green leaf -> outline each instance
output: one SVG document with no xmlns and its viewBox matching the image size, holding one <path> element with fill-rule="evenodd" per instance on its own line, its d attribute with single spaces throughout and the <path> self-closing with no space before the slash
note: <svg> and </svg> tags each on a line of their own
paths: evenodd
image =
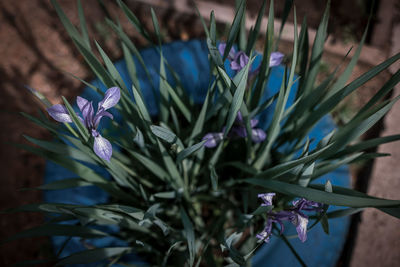
<svg viewBox="0 0 400 267">
<path fill-rule="evenodd" d="M 267 0 L 263 0 L 261 8 L 260 8 L 257 16 L 256 23 L 253 30 L 250 32 L 247 44 L 246 50 L 246 54 L 250 54 L 250 53 L 254 47 L 256 41 L 259 34 L 261 23 L 265 12 Z"/>
<path fill-rule="evenodd" d="M 68 18 L 65 14 L 60 6 L 57 1 L 58 0 L 51 0 L 51 2 L 57 13 L 61 21 L 68 33 L 72 38 L 77 40 L 78 42 L 82 42 L 82 44 L 84 43 L 79 33 L 75 27 Z"/>
<path fill-rule="evenodd" d="M 138 161 L 151 172 L 160 179 L 165 182 L 169 177 L 168 173 L 160 166 L 156 163 L 150 159 L 134 151 L 130 150 L 127 151 Z"/>
<path fill-rule="evenodd" d="M 162 43 L 162 36 L 160 30 L 159 25 L 156 14 L 155 13 L 152 7 L 151 9 L 151 14 L 153 25 L 155 32 L 156 35 L 158 40 L 159 45 L 163 44 Z"/>
<path fill-rule="evenodd" d="M 283 120 L 286 106 L 289 95 L 294 82 L 294 78 L 295 70 L 297 64 L 298 46 L 297 32 L 296 13 L 296 9 L 294 9 L 294 38 L 293 53 L 290 72 L 289 77 L 288 83 L 286 86 L 286 69 L 283 75 L 283 79 L 277 101 L 273 116 L 272 121 L 268 129 L 267 135 L 267 139 L 261 153 L 257 159 L 254 163 L 254 167 L 260 171 L 264 166 L 270 159 L 270 151 L 273 145 L 278 137 L 281 130 L 281 121 Z"/>
<path fill-rule="evenodd" d="M 83 9 L 80 0 L 77 1 L 78 10 L 78 14 L 80 23 L 80 27 L 82 35 L 83 42 L 84 42 L 88 50 L 90 50 L 90 41 L 86 24 L 86 21 Z"/>
<path fill-rule="evenodd" d="M 307 164 L 311 162 L 316 160 L 321 154 L 329 149 L 332 145 L 329 145 L 307 156 L 302 157 L 298 159 L 282 163 L 270 168 L 265 171 L 258 174 L 257 177 L 264 177 L 268 179 L 272 179 L 276 177 L 284 174 L 288 172 L 297 166 L 301 165 L 302 164 Z"/>
<path fill-rule="evenodd" d="M 243 18 L 245 10 L 245 2 L 244 0 L 240 0 L 240 4 L 238 6 L 236 10 L 235 16 L 230 29 L 229 32 L 223 57 L 224 61 L 227 58 L 228 54 L 234 43 L 240 30 L 241 24 L 241 22 Z"/>
<path fill-rule="evenodd" d="M 279 33 L 279 37 L 280 37 L 283 31 L 285 24 L 290 12 L 293 5 L 293 1 L 295 0 L 285 0 L 285 2 L 283 12 L 281 18 L 281 25 Z"/>
<path fill-rule="evenodd" d="M 353 145 L 348 146 L 344 149 L 332 155 L 330 158 L 338 158 L 349 154 L 358 152 L 366 150 L 372 148 L 376 147 L 379 145 L 383 144 L 400 140 L 400 135 L 392 135 L 390 136 L 380 137 L 360 142 Z"/>
<path fill-rule="evenodd" d="M 168 108 L 170 104 L 169 103 L 169 91 L 168 89 L 166 80 L 161 78 L 162 77 L 166 77 L 166 75 L 164 63 L 164 58 L 161 51 L 160 58 L 160 68 L 159 89 L 161 98 L 160 103 L 160 120 L 166 123 L 168 122 L 169 113 L 169 109 Z"/>
<path fill-rule="evenodd" d="M 76 39 L 73 39 L 75 44 L 83 57 L 84 57 L 86 62 L 98 78 L 109 88 L 115 86 L 115 82 L 113 80 L 111 76 L 105 69 L 103 66 L 91 51 L 90 51 Z"/>
<path fill-rule="evenodd" d="M 132 89 L 134 97 L 140 113 L 144 120 L 150 123 L 152 122 L 152 121 L 145 103 L 143 99 L 141 94 L 135 86 L 136 85 L 132 84 Z"/>
<path fill-rule="evenodd" d="M 23 135 L 28 141 L 45 149 L 54 153 L 61 154 L 65 156 L 70 157 L 77 160 L 84 161 L 89 163 L 96 164 L 96 161 L 91 157 L 79 150 L 75 148 L 68 145 L 62 143 L 39 140 L 25 135 Z"/>
<path fill-rule="evenodd" d="M 316 33 L 312 50 L 309 69 L 305 78 L 304 88 L 299 88 L 302 94 L 307 95 L 310 93 L 313 88 L 316 78 L 320 68 L 324 45 L 327 34 L 327 30 L 329 18 L 330 0 L 329 0 L 326 7 L 323 17 Z"/>
<path fill-rule="evenodd" d="M 264 179 L 251 178 L 251 179 L 242 180 L 248 183 L 266 188 L 270 190 L 278 192 L 284 194 L 297 197 L 303 197 L 309 200 L 326 204 L 332 205 L 354 207 L 400 207 L 400 200 L 390 200 L 364 197 L 352 196 L 335 193 L 335 187 L 333 193 L 330 193 L 323 191 L 311 188 L 306 188 L 298 185 L 292 184 L 287 183 L 274 180 Z"/>
<path fill-rule="evenodd" d="M 193 227 L 193 225 L 183 207 L 181 207 L 180 211 L 181 215 L 181 218 L 183 223 L 185 236 L 187 240 L 188 245 L 189 257 L 189 266 L 193 266 L 195 258 L 196 253 L 195 240 L 195 235 Z"/>
<path fill-rule="evenodd" d="M 228 114 L 224 136 L 226 137 L 230 130 L 237 116 L 237 114 L 243 103 L 243 99 L 247 84 L 247 79 L 250 65 L 251 65 L 254 59 L 253 57 L 247 64 L 246 67 L 241 70 L 235 77 L 233 83 L 236 87 L 230 107 Z M 235 84 L 235 80 L 239 80 L 236 82 Z"/>
<path fill-rule="evenodd" d="M 171 191 L 169 192 L 160 192 L 153 195 L 154 197 L 166 199 L 175 199 L 176 197 L 176 193 L 175 191 Z"/>
<path fill-rule="evenodd" d="M 210 176 L 212 188 L 215 191 L 217 191 L 218 187 L 218 178 L 219 178 L 217 173 L 216 172 L 215 167 L 212 165 L 210 165 L 209 168 L 210 172 Z"/>
<path fill-rule="evenodd" d="M 168 153 L 165 148 L 159 140 L 157 140 L 158 146 L 162 156 L 163 160 L 168 172 L 169 173 L 172 180 L 170 181 L 175 185 L 175 189 L 177 189 L 176 187 L 180 188 L 182 187 L 183 189 L 184 185 L 183 180 L 179 172 L 175 163 L 172 159 L 170 155 Z"/>
<path fill-rule="evenodd" d="M 345 84 L 349 78 L 354 68 L 357 63 L 359 57 L 366 38 L 368 32 L 369 26 L 369 22 L 365 30 L 359 45 L 356 51 L 352 57 L 350 62 L 346 68 L 343 72 L 339 77 L 336 82 L 328 92 L 324 99 L 328 98 L 344 87 Z"/>
<path fill-rule="evenodd" d="M 126 92 L 124 93 L 128 93 L 127 85 L 125 83 L 122 78 L 120 74 L 114 65 L 111 60 L 104 51 L 98 43 L 99 42 L 95 41 L 95 44 L 107 69 L 114 81 L 116 81 L 121 88 Z"/>
<path fill-rule="evenodd" d="M 307 118 L 298 128 L 301 131 L 307 130 L 318 122 L 321 118 L 335 107 L 336 107 L 338 103 L 355 90 L 384 70 L 389 66 L 395 62 L 400 58 L 400 52 L 384 62 L 373 68 L 359 77 L 339 91 L 328 99 L 320 104 Z"/>
<path fill-rule="evenodd" d="M 264 47 L 263 56 L 261 64 L 259 73 L 257 76 L 257 81 L 252 96 L 251 95 L 250 108 L 252 109 L 258 106 L 259 101 L 264 94 L 264 92 L 269 74 L 270 69 L 269 67 L 270 55 L 272 51 L 273 47 L 274 37 L 274 1 L 271 0 L 270 3 L 269 9 L 268 22 L 266 34 L 266 38 Z"/>
<path fill-rule="evenodd" d="M 67 179 L 58 180 L 53 182 L 52 182 L 36 187 L 37 189 L 44 190 L 57 190 L 71 188 L 76 187 L 89 186 L 93 184 L 89 183 L 82 179 L 78 178 L 69 178 Z"/>
<path fill-rule="evenodd" d="M 152 41 L 148 33 L 145 29 L 144 25 L 142 25 L 138 18 L 134 15 L 134 14 L 121 0 L 117 0 L 118 4 L 121 8 L 124 13 L 128 19 L 128 20 L 136 29 L 141 35 L 151 43 L 152 43 Z"/>
<path fill-rule="evenodd" d="M 87 250 L 73 254 L 60 260 L 56 265 L 57 266 L 65 265 L 70 264 L 86 264 L 100 261 L 102 260 L 111 258 L 111 257 L 126 253 L 131 251 L 133 249 L 129 247 L 110 247 L 108 248 L 98 248 Z"/>
<path fill-rule="evenodd" d="M 207 140 L 204 140 L 200 142 L 187 148 L 178 153 L 176 161 L 179 163 L 180 162 L 184 159 L 188 157 L 194 153 L 195 153 L 202 148 L 203 148 L 203 146 L 206 141 Z"/>
<path fill-rule="evenodd" d="M 328 236 L 329 234 L 329 225 L 328 218 L 326 214 L 324 214 L 321 219 L 321 221 L 320 221 L 324 231 Z"/>
<path fill-rule="evenodd" d="M 187 108 L 183 101 L 181 99 L 175 91 L 171 86 L 163 75 L 160 75 L 160 80 L 163 80 L 163 84 L 168 92 L 169 96 L 171 96 L 171 98 L 188 122 L 191 123 L 192 117 L 192 115 L 189 108 Z"/>
<path fill-rule="evenodd" d="M 151 124 L 150 128 L 153 134 L 160 138 L 161 139 L 171 144 L 176 142 L 177 141 L 177 137 L 173 132 L 166 128 L 160 126 L 152 125 Z"/>
</svg>

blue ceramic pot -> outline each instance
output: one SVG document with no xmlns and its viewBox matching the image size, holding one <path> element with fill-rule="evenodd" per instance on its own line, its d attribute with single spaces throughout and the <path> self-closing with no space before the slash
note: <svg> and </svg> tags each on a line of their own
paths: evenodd
<svg viewBox="0 0 400 267">
<path fill-rule="evenodd" d="M 163 54 L 168 62 L 180 77 L 183 87 L 187 89 L 195 102 L 199 104 L 203 102 L 209 82 L 209 73 L 208 50 L 205 41 L 194 40 L 187 42 L 175 42 L 162 46 Z M 309 231 L 307 240 L 304 244 L 296 238 L 290 240 L 290 242 L 308 266 L 334 267 L 339 257 L 346 239 L 350 219 L 346 217 L 330 220 L 330 235 L 325 235 L 320 224 Z M 43 198 L 47 202 L 91 205 L 108 202 L 108 194 L 97 188 L 92 186 L 53 191 L 46 191 Z M 262 246 L 253 258 L 253 266 L 275 266 L 288 267 L 299 266 L 298 262 L 285 243 L 277 238 L 271 238 L 270 243 Z M 138 77 L 145 101 L 151 114 L 155 116 L 158 112 L 157 100 L 153 97 L 151 86 L 147 77 L 140 65 L 135 58 Z M 157 89 L 159 79 L 158 74 L 160 57 L 154 48 L 141 50 L 141 54 L 152 77 L 152 81 Z M 342 167 L 316 180 L 320 183 L 324 183 L 329 179 L 333 185 L 348 187 L 350 181 L 348 167 Z M 334 129 L 335 125 L 330 117 L 326 116 L 314 128 L 309 135 L 310 139 L 314 139 L 311 149 L 326 135 Z M 69 171 L 53 163 L 48 160 L 45 171 L 45 183 L 77 176 Z M 264 97 L 264 100 L 273 95 L 279 90 L 284 70 L 281 66 L 271 68 L 271 74 Z M 96 247 L 103 247 L 124 246 L 128 245 L 123 241 L 113 238 L 102 238 L 85 241 Z M 79 238 L 73 238 L 64 249 L 60 256 L 64 257 L 85 249 Z M 272 118 L 274 105 L 259 116 L 261 127 L 266 128 Z M 124 61 L 117 61 L 116 66 L 126 84 L 132 84 Z M 89 88 L 85 88 L 81 96 L 87 99 L 100 100 L 100 96 Z M 62 237 L 52 237 L 55 252 L 59 250 L 66 238 Z M 134 255 L 130 255 L 125 261 L 138 263 L 138 259 Z M 106 89 L 97 79 L 91 83 L 105 91 Z M 118 231 L 118 227 L 104 227 L 107 232 Z M 293 103 L 295 89 L 289 97 L 288 106 Z M 288 227 L 284 234 L 290 234 L 291 229 L 295 235 L 295 227 Z M 99 266 L 99 262 L 95 264 L 73 265 L 74 267 L 83 266 Z M 106 176 L 106 172 L 100 168 L 96 170 Z M 258 65 L 261 59 L 259 56 L 253 64 Z M 234 73 L 229 70 L 229 64 L 225 64 L 230 75 Z M 173 86 L 173 79 L 168 77 Z M 337 208 L 331 206 L 330 210 Z M 296 83 L 294 89 L 298 88 Z"/>
</svg>

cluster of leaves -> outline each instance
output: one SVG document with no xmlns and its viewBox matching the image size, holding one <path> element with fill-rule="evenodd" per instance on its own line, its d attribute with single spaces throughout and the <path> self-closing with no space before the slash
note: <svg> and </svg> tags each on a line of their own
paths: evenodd
<svg viewBox="0 0 400 267">
<path fill-rule="evenodd" d="M 159 84 L 154 84 L 140 53 L 118 22 L 107 19 L 107 23 L 119 38 L 132 84 L 126 84 L 108 56 L 97 42 L 90 42 L 82 8 L 78 0 L 80 31 L 70 22 L 57 2 L 53 0 L 53 4 L 61 20 L 82 56 L 99 80 L 108 88 L 118 86 L 121 90 L 121 99 L 115 110 L 122 116 L 121 122 L 113 121 L 108 131 L 122 133 L 117 139 L 103 130 L 103 134 L 115 147 L 111 161 L 106 161 L 96 156 L 85 128 L 66 99 L 64 103 L 73 121 L 73 125 L 55 123 L 42 114 L 37 118 L 27 114 L 23 115 L 40 126 L 49 130 L 55 137 L 54 142 L 25 137 L 37 146 L 20 146 L 74 172 L 78 177 L 43 185 L 38 189 L 49 190 L 94 185 L 110 194 L 109 204 L 89 206 L 56 203 L 34 204 L 22 207 L 18 210 L 44 212 L 51 218 L 43 226 L 22 232 L 13 238 L 43 235 L 58 235 L 86 238 L 112 236 L 126 241 L 126 247 L 94 248 L 59 260 L 57 264 L 86 263 L 110 258 L 111 264 L 122 261 L 122 256 L 133 251 L 149 264 L 159 266 L 198 266 L 202 263 L 212 266 L 225 264 L 245 265 L 259 246 L 250 228 L 258 231 L 263 228 L 266 210 L 259 207 L 258 192 L 279 192 L 278 205 L 283 206 L 291 199 L 301 197 L 320 203 L 348 207 L 338 211 L 324 213 L 322 221 L 326 229 L 327 218 L 345 216 L 359 211 L 366 207 L 375 207 L 393 216 L 400 217 L 400 201 L 380 199 L 346 188 L 312 183 L 315 179 L 343 165 L 384 155 L 362 152 L 383 143 L 399 140 L 399 135 L 358 142 L 359 137 L 387 113 L 398 98 L 381 101 L 400 80 L 400 71 L 396 72 L 367 104 L 347 123 L 321 140 L 315 149 L 310 151 L 307 136 L 316 123 L 338 105 L 341 100 L 399 59 L 399 53 L 347 84 L 348 79 L 358 59 L 367 32 L 344 71 L 338 76 L 339 65 L 321 84 L 315 84 L 327 31 L 329 4 L 324 14 L 311 49 L 305 19 L 298 35 L 295 10 L 293 52 L 287 64 L 279 92 L 265 101 L 261 101 L 270 75 L 269 59 L 279 42 L 274 36 L 274 1 L 270 2 L 267 31 L 260 69 L 256 77 L 249 79 L 249 70 L 255 55 L 254 46 L 259 37 L 262 18 L 266 9 L 266 1 L 263 2 L 255 24 L 248 34 L 245 29 L 245 0 L 238 1 L 236 13 L 227 37 L 225 53 L 221 56 L 217 48 L 217 33 L 214 12 L 210 16 L 209 28 L 203 20 L 210 57 L 211 77 L 206 97 L 201 105 L 193 103 L 163 55 L 161 50 L 162 38 L 155 12 L 150 10 L 158 44 L 154 44 L 150 34 L 132 12 L 121 0 L 117 2 L 131 24 L 160 53 Z M 240 110 L 248 137 L 238 140 L 225 139 L 214 149 L 206 149 L 202 138 L 207 133 L 224 128 L 224 138 L 228 135 Z M 251 139 L 250 120 L 272 105 L 275 105 L 272 121 L 266 130 L 267 136 L 265 142 L 254 144 Z M 152 118 L 144 100 L 136 73 L 136 67 L 144 68 L 159 104 L 158 118 Z M 234 45 L 251 57 L 248 64 L 232 78 L 228 75 L 223 63 Z M 96 225 L 118 225 L 119 233 L 110 233 L 92 228 Z M 287 101 L 296 81 L 298 85 L 295 102 L 288 107 Z M 100 166 L 108 171 L 112 179 L 103 176 L 93 170 L 92 166 Z M 177 85 L 172 87 L 167 79 L 166 68 L 172 74 Z M 100 95 L 104 94 L 100 89 L 81 80 Z M 43 96 L 35 92 L 46 106 L 51 105 Z M 77 219 L 74 225 L 58 223 Z M 292 6 L 287 6 L 284 16 L 285 21 Z M 134 57 L 138 60 L 139 66 L 134 65 Z M 278 149 L 285 145 L 285 153 Z M 296 71 L 300 78 L 295 80 Z M 101 61 L 94 54 L 99 53 Z"/>
</svg>

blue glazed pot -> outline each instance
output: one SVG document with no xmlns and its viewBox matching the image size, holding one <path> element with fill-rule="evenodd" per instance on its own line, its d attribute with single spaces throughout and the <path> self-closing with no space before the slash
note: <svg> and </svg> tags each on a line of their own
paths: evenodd
<svg viewBox="0 0 400 267">
<path fill-rule="evenodd" d="M 194 40 L 187 42 L 174 42 L 163 46 L 163 55 L 179 76 L 182 84 L 192 97 L 195 102 L 200 104 L 204 100 L 209 81 L 209 73 L 208 50 L 205 41 Z M 308 232 L 308 240 L 303 244 L 298 238 L 290 239 L 290 242 L 308 266 L 332 267 L 336 265 L 346 239 L 350 218 L 345 217 L 330 220 L 330 236 L 326 235 L 319 224 Z M 107 202 L 108 196 L 105 192 L 94 186 L 52 191 L 46 191 L 43 198 L 47 202 L 92 205 Z M 285 243 L 277 238 L 271 238 L 270 243 L 262 246 L 257 252 L 252 261 L 253 266 L 277 266 L 288 267 L 299 266 L 298 262 Z M 158 112 L 158 104 L 152 93 L 151 85 L 144 71 L 135 58 L 138 77 L 145 101 L 151 114 L 155 116 Z M 157 89 L 159 80 L 158 74 L 160 57 L 154 48 L 141 50 L 141 54 L 152 77 L 152 82 Z M 308 137 L 315 140 L 310 146 L 312 150 L 319 141 L 336 127 L 330 116 L 325 116 L 314 128 Z M 342 167 L 316 180 L 320 183 L 324 183 L 329 179 L 333 185 L 349 187 L 350 183 L 348 167 Z M 45 170 L 45 183 L 77 176 L 60 166 L 48 161 Z M 273 67 L 264 97 L 264 100 L 273 95 L 279 90 L 284 71 L 283 67 Z M 124 241 L 109 237 L 97 239 L 87 240 L 89 244 L 95 247 L 104 247 L 123 246 L 127 245 Z M 59 257 L 63 257 L 85 249 L 79 238 L 72 238 Z M 273 105 L 259 116 L 260 126 L 266 128 L 271 121 L 274 107 Z M 132 84 L 124 61 L 117 61 L 116 66 L 127 86 Z M 85 88 L 81 96 L 87 99 L 100 100 L 100 96 L 89 88 Z M 59 250 L 67 237 L 53 237 L 52 240 L 55 251 Z M 124 259 L 128 262 L 140 263 L 139 259 L 133 255 L 129 255 Z M 91 83 L 105 92 L 106 88 L 97 79 Z M 118 227 L 107 227 L 101 229 L 111 232 L 118 232 Z M 295 234 L 295 227 L 288 227 L 284 234 Z M 293 103 L 295 89 L 288 98 L 288 106 Z M 83 266 L 99 266 L 99 262 L 95 264 L 83 264 L 70 265 L 74 267 Z M 108 176 L 104 169 L 96 169 L 101 174 Z M 259 56 L 253 64 L 257 65 L 261 61 Z M 229 64 L 226 64 L 229 74 L 234 74 L 229 69 Z M 169 82 L 173 85 L 173 79 L 168 76 Z M 338 207 L 330 206 L 330 210 L 334 210 Z M 296 83 L 294 89 L 298 88 Z"/>
</svg>

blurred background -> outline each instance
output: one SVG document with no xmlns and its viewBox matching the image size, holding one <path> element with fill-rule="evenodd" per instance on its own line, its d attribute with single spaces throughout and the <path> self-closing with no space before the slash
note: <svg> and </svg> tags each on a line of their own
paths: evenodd
<svg viewBox="0 0 400 267">
<path fill-rule="evenodd" d="M 40 106 L 23 86 L 28 85 L 43 93 L 54 103 L 59 103 L 61 94 L 71 100 L 81 93 L 83 85 L 68 73 L 90 81 L 93 77 L 63 27 L 49 0 L 0 0 L 0 126 L 0 161 L 1 167 L 0 210 L 41 201 L 41 191 L 20 189 L 41 185 L 45 163 L 43 159 L 14 147 L 12 143 L 26 143 L 22 134 L 27 133 L 31 136 L 42 139 L 51 138 L 48 133 L 24 119 L 18 112 L 36 113 Z M 329 25 L 329 33 L 320 74 L 320 79 L 342 61 L 349 49 L 359 41 L 366 27 L 370 10 L 373 14 L 367 37 L 367 41 L 351 79 L 355 78 L 394 54 L 400 52 L 400 2 L 396 0 L 332 0 Z M 152 33 L 150 6 L 155 8 L 166 43 L 176 40 L 205 39 L 203 29 L 194 8 L 195 2 L 201 14 L 207 19 L 211 10 L 215 10 L 221 38 L 225 35 L 226 25 L 233 19 L 235 0 L 194 0 L 124 0 L 127 4 Z M 400 259 L 400 221 L 373 210 L 369 210 L 353 217 L 347 241 L 337 266 L 398 266 Z M 359 190 L 381 197 L 399 199 L 400 185 L 400 165 L 400 145 L 396 143 L 378 148 L 380 152 L 392 153 L 392 157 L 351 167 L 353 186 Z M 105 16 L 119 17 L 123 26 L 139 48 L 145 47 L 146 43 L 129 24 L 119 10 L 116 1 L 99 0 L 81 0 L 89 27 L 89 34 L 100 43 L 110 57 L 115 60 L 123 57 L 116 38 L 107 27 L 104 21 Z M 51 246 L 46 238 L 10 242 L 0 247 L 0 266 L 9 266 L 20 260 L 44 258 L 51 255 Z M 332 113 L 338 125 L 346 122 L 384 83 L 399 67 L 398 63 L 362 87 Z M 43 219 L 40 215 L 31 213 L 13 213 L 0 216 L 0 240 L 20 231 L 40 224 Z M 323 0 L 294 0 L 299 25 L 306 16 L 309 27 L 311 37 L 317 28 L 326 4 Z M 364 138 L 400 133 L 400 108 L 398 104 L 375 128 L 365 134 Z M 75 24 L 79 23 L 75 0 L 59 0 L 66 14 Z M 289 31 L 284 31 L 279 50 L 286 54 L 291 53 L 293 36 Z M 262 0 L 247 0 L 248 20 L 253 22 L 261 5 Z M 279 25 L 284 11 L 285 0 L 275 0 L 275 25 Z M 288 17 L 288 28 L 293 27 L 293 14 Z M 263 41 L 259 39 L 257 46 L 260 51 L 263 46 Z M 400 89 L 398 85 L 393 95 L 400 95 Z"/>
</svg>

